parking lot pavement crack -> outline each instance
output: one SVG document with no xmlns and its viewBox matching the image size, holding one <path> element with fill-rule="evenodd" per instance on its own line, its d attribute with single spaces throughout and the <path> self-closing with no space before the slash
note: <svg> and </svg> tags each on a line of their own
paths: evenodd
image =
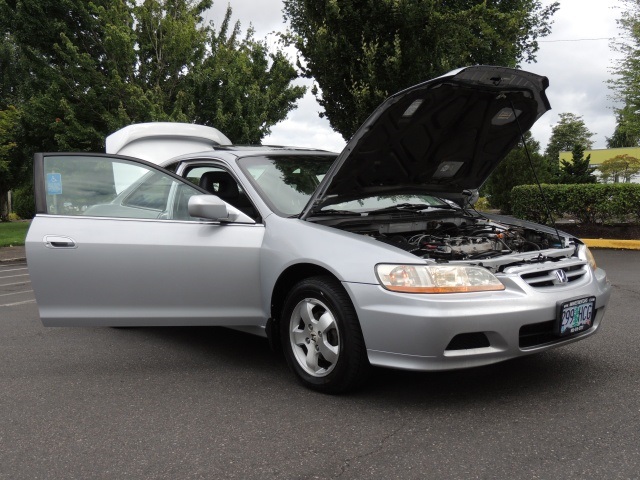
<svg viewBox="0 0 640 480">
<path fill-rule="evenodd" d="M 335 479 L 342 478 L 348 471 L 354 463 L 372 456 L 375 455 L 383 450 L 391 439 L 397 435 L 406 425 L 406 421 L 402 421 L 399 426 L 386 435 L 382 436 L 376 448 L 364 453 L 345 459 L 340 468 L 340 472 L 332 478 Z M 349 478 L 348 474 L 343 478 Z"/>
</svg>

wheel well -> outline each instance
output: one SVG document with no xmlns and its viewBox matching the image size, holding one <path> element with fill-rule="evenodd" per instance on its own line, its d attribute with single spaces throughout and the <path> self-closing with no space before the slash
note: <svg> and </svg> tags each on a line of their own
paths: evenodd
<svg viewBox="0 0 640 480">
<path fill-rule="evenodd" d="M 293 286 L 300 281 L 306 278 L 322 275 L 328 275 L 335 278 L 335 275 L 325 268 L 312 264 L 298 264 L 289 267 L 282 273 L 275 284 L 271 299 L 271 316 L 274 320 L 278 320 L 287 295 Z"/>
</svg>

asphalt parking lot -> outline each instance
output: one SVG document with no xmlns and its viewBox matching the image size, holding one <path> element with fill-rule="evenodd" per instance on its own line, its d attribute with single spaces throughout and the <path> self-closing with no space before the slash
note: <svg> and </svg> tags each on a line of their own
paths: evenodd
<svg viewBox="0 0 640 480">
<path fill-rule="evenodd" d="M 637 345 L 640 334 L 640 251 L 596 250 L 595 258 L 608 273 L 615 290 L 601 332 L 588 340 L 538 355 L 473 370 L 443 373 L 413 373 L 378 369 L 364 390 L 345 396 L 325 396 L 301 388 L 263 339 L 220 328 L 74 329 L 41 327 L 25 262 L 0 262 L 0 479 L 157 479 L 331 479 L 386 478 L 417 479 L 521 479 L 582 478 L 631 479 L 640 477 L 640 356 Z"/>
<path fill-rule="evenodd" d="M 4 262 L 0 263 L 0 305 L 3 307 L 12 307 L 28 303 L 35 303 L 27 266 L 26 261 L 21 261 Z"/>
</svg>

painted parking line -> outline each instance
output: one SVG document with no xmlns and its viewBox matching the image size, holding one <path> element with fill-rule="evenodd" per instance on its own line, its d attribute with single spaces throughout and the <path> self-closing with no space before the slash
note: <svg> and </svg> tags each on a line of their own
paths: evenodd
<svg viewBox="0 0 640 480">
<path fill-rule="evenodd" d="M 6 269 L 0 269 L 0 273 L 11 272 L 17 271 L 21 271 L 28 270 L 28 268 L 26 267 L 22 268 Z"/>
<path fill-rule="evenodd" d="M 25 301 L 11 303 L 5 304 L 0 304 L 0 307 L 8 307 L 21 305 L 26 304 L 34 303 L 37 301 L 34 299 Z"/>
<path fill-rule="evenodd" d="M 13 283 L 5 284 L 0 284 L 0 287 L 14 286 L 19 285 L 24 285 L 32 282 L 29 280 L 25 280 L 27 281 Z"/>
<path fill-rule="evenodd" d="M 0 302 L 7 302 L 5 303 L 0 303 L 0 307 L 10 307 L 36 303 L 36 299 L 21 300 L 15 295 L 22 295 L 23 298 L 33 295 L 33 290 L 30 289 L 31 280 L 24 277 L 29 277 L 29 273 L 19 273 L 28 271 L 27 263 L 23 262 L 15 262 L 17 263 L 0 264 L 0 282 L 7 281 L 11 283 L 0 283 L 0 288 L 6 287 L 21 286 L 27 289 L 14 292 L 0 293 Z M 6 289 L 5 292 L 10 289 Z"/>
<path fill-rule="evenodd" d="M 7 296 L 20 294 L 33 292 L 33 290 L 28 290 L 24 291 L 14 292 L 10 293 L 0 294 L 0 298 L 1 297 Z"/>
<path fill-rule="evenodd" d="M 28 272 L 27 274 L 23 274 L 15 275 L 4 276 L 0 277 L 0 279 L 11 278 L 20 277 L 29 276 Z"/>
</svg>

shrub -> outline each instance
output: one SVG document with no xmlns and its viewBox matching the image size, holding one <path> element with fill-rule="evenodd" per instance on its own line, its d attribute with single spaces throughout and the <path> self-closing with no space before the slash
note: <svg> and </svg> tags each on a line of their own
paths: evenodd
<svg viewBox="0 0 640 480">
<path fill-rule="evenodd" d="M 640 184 L 562 184 L 560 185 L 542 185 L 542 189 L 547 200 L 548 205 L 554 217 L 558 218 L 565 215 L 570 215 L 581 223 L 590 224 L 608 224 L 620 222 L 640 222 Z M 537 186 L 527 185 L 514 187 L 511 192 L 511 200 L 514 215 L 521 218 L 543 223 L 547 220 L 541 194 Z"/>
<path fill-rule="evenodd" d="M 35 215 L 35 202 L 33 192 L 33 186 L 29 185 L 21 187 L 13 192 L 13 210 L 21 219 L 32 219 Z"/>
<path fill-rule="evenodd" d="M 475 209 L 479 211 L 487 211 L 490 209 L 490 205 L 488 199 L 485 197 L 480 197 L 474 206 Z"/>
</svg>

